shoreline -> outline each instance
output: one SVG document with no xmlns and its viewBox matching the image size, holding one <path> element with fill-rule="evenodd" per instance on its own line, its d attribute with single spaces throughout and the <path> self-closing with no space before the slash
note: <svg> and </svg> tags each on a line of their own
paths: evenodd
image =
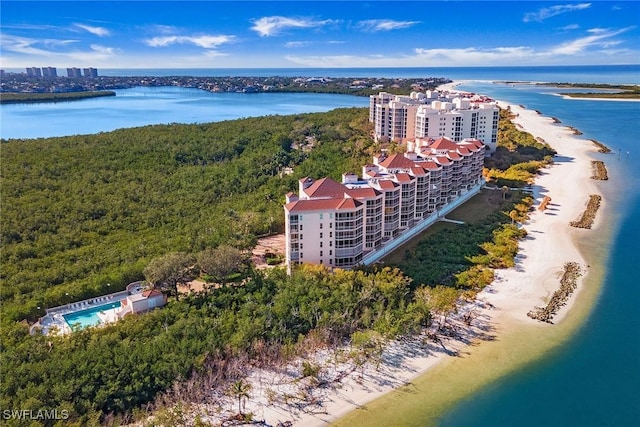
<svg viewBox="0 0 640 427">
<path fill-rule="evenodd" d="M 580 139 L 572 130 L 537 111 L 498 100 L 498 106 L 511 109 L 515 116 L 512 121 L 518 128 L 546 141 L 558 152 L 553 165 L 540 171 L 532 187 L 535 201 L 529 218 L 523 225 L 529 235 L 520 241 L 515 267 L 495 271 L 495 281 L 479 293 L 475 301 L 462 305 L 454 323 L 459 326 L 460 336 L 435 342 L 424 337 L 392 343 L 385 350 L 378 367 L 369 361 L 365 370 L 339 356 L 350 349 L 322 350 L 311 355 L 306 361 L 322 365 L 322 387 L 317 384 L 316 378 L 300 376 L 302 359 L 274 371 L 254 370 L 247 379 L 253 387 L 245 409 L 256 420 L 264 420 L 269 426 L 288 421 L 293 426 L 317 427 L 328 425 L 346 426 L 391 425 L 400 418 L 411 425 L 433 424 L 448 409 L 486 384 L 540 357 L 543 353 L 559 346 L 582 324 L 596 298 L 603 269 L 597 257 L 585 255 L 584 237 L 592 238 L 602 227 L 602 212 L 597 216 L 592 231 L 572 228 L 570 222 L 580 217 L 590 194 L 601 194 L 591 176 L 593 155 L 597 149 L 590 140 Z M 550 324 L 531 319 L 526 314 L 537 306 L 544 306 L 554 292 L 560 288 L 560 278 L 566 262 L 578 263 L 584 273 L 577 281 L 577 287 Z M 213 414 L 212 408 L 205 409 L 217 422 L 236 407 L 232 399 Z M 540 212 L 537 208 L 545 195 L 552 197 L 548 209 Z M 462 82 L 457 81 L 437 88 L 441 90 L 452 90 Z M 464 314 L 475 314 L 470 326 L 464 324 Z M 591 250 L 604 250 L 602 245 Z M 604 199 L 602 208 L 608 208 Z"/>
<path fill-rule="evenodd" d="M 478 295 L 478 299 L 494 309 L 483 309 L 482 314 L 487 316 L 498 341 L 509 342 L 514 339 L 524 348 L 530 346 L 518 340 L 517 335 L 529 336 L 537 343 L 540 335 L 547 338 L 547 348 L 529 348 L 530 353 L 519 357 L 508 356 L 506 366 L 496 367 L 494 374 L 486 374 L 483 384 L 495 379 L 540 356 L 542 352 L 558 345 L 577 329 L 588 313 L 599 286 L 591 286 L 585 291 L 585 283 L 598 283 L 603 269 L 589 256 L 589 263 L 583 254 L 587 249 L 581 240 L 590 233 L 599 233 L 602 223 L 602 213 L 596 217 L 593 230 L 574 230 L 568 223 L 580 216 L 590 194 L 600 194 L 595 183 L 590 178 L 592 154 L 597 152 L 591 141 L 581 139 L 565 126 L 553 123 L 553 118 L 544 116 L 540 112 L 506 102 L 497 100 L 501 107 L 508 106 L 516 116 L 512 121 L 518 128 L 546 141 L 558 152 L 554 164 L 537 176 L 534 186 L 534 208 L 538 206 L 544 196 L 549 195 L 552 199 L 549 210 L 542 212 L 535 209 L 523 225 L 529 234 L 520 244 L 515 267 L 504 270 L 495 270 L 496 280 Z M 578 286 L 566 303 L 553 319 L 554 324 L 545 324 L 526 317 L 528 312 L 536 306 L 543 306 L 560 286 L 559 278 L 565 262 L 574 262 L 581 266 L 585 274 L 577 280 Z M 363 402 L 360 407 L 367 409 L 355 411 L 336 422 L 337 426 L 365 425 L 385 412 L 400 415 L 410 413 L 411 409 L 402 405 L 407 390 L 399 389 L 377 401 Z M 452 382 L 451 374 L 463 365 L 477 374 L 478 360 L 467 362 L 439 356 L 439 361 L 427 367 L 422 374 L 411 378 L 412 384 L 428 383 L 427 387 L 435 387 L 433 379 L 446 374 Z M 462 386 L 445 402 L 438 398 L 431 403 L 438 408 L 431 411 L 432 417 L 426 420 L 423 415 L 416 417 L 415 423 L 424 425 L 437 419 L 434 414 L 440 414 L 460 399 L 479 389 L 482 384 Z M 484 352 L 501 351 L 506 349 L 489 341 L 476 340 L 468 351 L 482 360 Z M 463 82 L 457 81 L 437 88 L 441 90 L 453 90 Z M 589 299 L 586 304 L 574 310 L 577 300 Z M 563 187 L 563 182 L 571 182 L 576 185 Z M 423 399 L 420 405 L 428 406 Z M 495 364 L 495 353 L 491 356 Z"/>
<path fill-rule="evenodd" d="M 497 100 L 501 107 L 508 106 L 516 116 L 512 121 L 518 128 L 546 141 L 558 152 L 553 165 L 541 171 L 534 184 L 534 208 L 538 206 L 544 196 L 549 195 L 552 199 L 549 210 L 542 212 L 535 209 L 523 225 L 529 234 L 520 244 L 515 267 L 504 270 L 495 270 L 496 280 L 478 295 L 478 299 L 496 308 L 487 313 L 497 336 L 493 341 L 478 341 L 468 348 L 467 358 L 447 358 L 412 380 L 413 391 L 408 395 L 409 389 L 398 389 L 380 399 L 364 404 L 362 408 L 335 422 L 336 426 L 365 426 L 373 420 L 389 422 L 393 416 L 402 417 L 411 425 L 427 425 L 436 423 L 442 414 L 462 399 L 467 398 L 486 384 L 499 378 L 536 359 L 564 342 L 582 325 L 598 295 L 606 256 L 596 256 L 606 245 L 594 246 L 586 240 L 603 231 L 602 212 L 597 217 L 592 231 L 571 229 L 569 223 L 581 215 L 590 194 L 602 194 L 590 177 L 592 154 L 597 152 L 591 141 L 582 139 L 570 129 L 535 110 L 530 110 L 523 106 Z M 586 273 L 577 279 L 578 286 L 565 305 L 553 319 L 554 324 L 545 324 L 526 317 L 527 312 L 537 306 L 543 306 L 558 288 L 564 262 L 576 262 Z M 407 402 L 420 394 L 420 406 L 432 408 L 426 411 Z M 440 86 L 438 90 L 454 90 L 462 81 Z M 594 240 L 608 241 L 609 229 Z M 435 396 L 434 387 L 445 393 L 445 397 Z M 570 182 L 575 185 L 563 187 L 563 182 Z M 483 366 L 483 361 L 494 364 Z"/>
</svg>

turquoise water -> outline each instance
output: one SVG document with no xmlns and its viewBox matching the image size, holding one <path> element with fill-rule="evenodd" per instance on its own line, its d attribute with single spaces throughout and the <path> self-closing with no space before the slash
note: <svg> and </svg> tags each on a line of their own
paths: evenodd
<svg viewBox="0 0 640 427">
<path fill-rule="evenodd" d="M 139 87 L 130 89 L 115 90 L 117 96 L 94 98 L 69 102 L 25 104 L 8 104 L 0 106 L 0 138 L 32 138 L 91 134 L 119 129 L 156 124 L 179 123 L 203 123 L 266 115 L 284 115 L 311 112 L 323 112 L 342 107 L 361 107 L 369 105 L 368 98 L 347 95 L 303 93 L 294 94 L 276 93 L 214 93 L 192 88 L 168 87 Z M 32 120 L 37 117 L 37 127 Z"/>
<path fill-rule="evenodd" d="M 637 306 L 640 299 L 640 275 L 636 269 L 640 263 L 640 145 L 640 102 L 566 100 L 550 94 L 548 89 L 475 83 L 464 85 L 463 89 L 485 93 L 496 98 L 525 106 L 561 120 L 561 126 L 573 126 L 584 132 L 583 138 L 599 140 L 614 150 L 613 154 L 594 156 L 605 161 L 611 179 L 599 185 L 610 205 L 606 222 L 614 231 L 601 294 L 585 324 L 558 350 L 545 355 L 543 359 L 490 385 L 459 404 L 441 420 L 440 426 L 584 426 L 625 426 L 640 425 L 640 311 Z"/>
<path fill-rule="evenodd" d="M 98 316 L 99 312 L 120 307 L 122 302 L 118 301 L 111 303 L 105 304 L 87 309 L 64 315 L 63 316 L 65 320 L 70 327 L 79 324 L 82 329 L 87 327 L 94 326 L 101 324 L 101 320 Z"/>
</svg>

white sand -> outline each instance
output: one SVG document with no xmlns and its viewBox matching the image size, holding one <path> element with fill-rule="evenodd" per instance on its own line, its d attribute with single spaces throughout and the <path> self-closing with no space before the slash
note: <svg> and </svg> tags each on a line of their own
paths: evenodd
<svg viewBox="0 0 640 427">
<path fill-rule="evenodd" d="M 536 209 L 524 225 L 529 237 L 521 242 L 515 268 L 496 271 L 496 280 L 481 293 L 475 303 L 466 305 L 463 310 L 474 310 L 478 315 L 470 329 L 458 321 L 463 337 L 443 342 L 444 347 L 431 341 L 426 343 L 418 339 L 408 343 L 396 343 L 387 350 L 379 369 L 369 365 L 361 379 L 361 371 L 350 362 L 337 363 L 333 354 L 318 353 L 314 359 L 324 364 L 320 377 L 331 384 L 325 387 L 306 386 L 309 379 L 300 380 L 301 365 L 295 365 L 282 372 L 253 372 L 249 379 L 254 386 L 244 411 L 254 413 L 254 419 L 264 420 L 271 426 L 288 420 L 297 426 L 320 426 L 328 424 L 360 406 L 408 382 L 482 335 L 490 321 L 500 331 L 500 325 L 524 323 L 528 325 L 539 324 L 541 328 L 554 327 L 528 318 L 527 313 L 536 306 L 544 306 L 553 292 L 559 288 L 559 282 L 565 262 L 577 262 L 586 270 L 585 262 L 574 242 L 576 234 L 591 232 L 570 227 L 569 222 L 579 218 L 585 207 L 589 195 L 597 193 L 591 175 L 590 153 L 597 151 L 591 142 L 577 138 L 569 128 L 535 112 L 512 104 L 511 111 L 518 116 L 513 120 L 519 128 L 543 139 L 558 152 L 554 165 L 543 171 L 533 187 L 536 208 L 546 194 L 552 199 L 549 209 L 543 212 Z M 208 410 L 212 420 L 238 411 L 233 398 L 220 408 L 222 413 L 213 414 Z M 554 322 L 560 321 L 575 299 L 575 294 L 555 318 Z M 315 399 L 318 404 L 302 405 L 303 397 Z M 450 90 L 457 86 L 455 82 L 440 89 Z M 499 105 L 504 108 L 509 104 L 499 101 Z"/>
<path fill-rule="evenodd" d="M 591 178 L 591 153 L 596 151 L 596 147 L 589 141 L 580 139 L 574 135 L 572 130 L 561 124 L 554 124 L 553 119 L 539 115 L 536 111 L 528 110 L 516 105 L 510 105 L 512 112 L 518 115 L 513 121 L 521 129 L 543 139 L 558 152 L 552 167 L 544 170 L 542 175 L 537 178 L 534 186 L 535 205 L 536 209 L 544 196 L 552 197 L 548 209 L 542 212 L 537 209 L 531 213 L 530 219 L 524 226 L 528 233 L 527 238 L 521 242 L 515 269 L 496 270 L 496 281 L 487 289 L 486 299 L 497 307 L 503 313 L 513 318 L 528 321 L 526 314 L 534 305 L 543 306 L 558 287 L 564 264 L 572 261 L 581 265 L 584 271 L 587 267 L 574 241 L 578 233 L 587 233 L 591 231 L 572 228 L 568 223 L 579 218 L 584 210 L 590 194 L 598 194 L 594 182 Z M 560 321 L 567 309 L 563 309 L 553 320 Z M 569 307 L 576 297 L 572 297 L 568 303 Z M 499 101 L 503 108 L 505 104 Z"/>
</svg>

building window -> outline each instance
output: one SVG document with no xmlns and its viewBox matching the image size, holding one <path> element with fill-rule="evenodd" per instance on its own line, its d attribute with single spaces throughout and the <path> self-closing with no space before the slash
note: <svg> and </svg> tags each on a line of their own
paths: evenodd
<svg viewBox="0 0 640 427">
<path fill-rule="evenodd" d="M 322 258 L 323 254 L 323 251 L 320 251 L 320 255 Z"/>
<path fill-rule="evenodd" d="M 320 237 L 322 240 L 323 236 L 323 234 L 321 231 L 320 233 Z"/>
<path fill-rule="evenodd" d="M 323 247 L 323 243 L 321 240 L 319 243 L 320 248 L 321 247 Z"/>
<path fill-rule="evenodd" d="M 299 230 L 302 231 L 303 230 L 303 226 L 301 223 L 299 226 Z"/>
<path fill-rule="evenodd" d="M 330 241 L 329 244 L 330 247 L 332 247 L 332 243 L 334 242 Z"/>
<path fill-rule="evenodd" d="M 303 250 L 303 245 L 301 242 L 299 246 L 301 250 L 302 248 Z"/>
<path fill-rule="evenodd" d="M 332 228 L 332 224 L 334 223 L 330 223 L 329 229 L 330 228 Z"/>
<path fill-rule="evenodd" d="M 300 258 L 302 259 L 304 256 L 302 252 L 300 252 Z"/>
<path fill-rule="evenodd" d="M 323 214 L 321 213 L 320 212 L 319 216 L 322 221 L 323 218 Z"/>
<path fill-rule="evenodd" d="M 329 237 L 332 238 L 332 232 L 330 232 Z"/>
<path fill-rule="evenodd" d="M 303 234 L 300 234 L 299 237 L 301 241 L 303 238 Z"/>
<path fill-rule="evenodd" d="M 332 254 L 332 250 L 330 250 L 329 253 L 330 257 Z"/>
<path fill-rule="evenodd" d="M 320 224 L 319 228 L 322 229 L 323 227 L 323 223 L 320 223 Z"/>
</svg>

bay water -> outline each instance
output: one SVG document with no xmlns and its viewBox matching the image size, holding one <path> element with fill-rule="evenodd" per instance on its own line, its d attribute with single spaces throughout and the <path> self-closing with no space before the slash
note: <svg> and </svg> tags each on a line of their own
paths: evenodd
<svg viewBox="0 0 640 427">
<path fill-rule="evenodd" d="M 91 134 L 123 128 L 129 128 L 155 124 L 182 123 L 206 123 L 248 117 L 318 112 L 324 112 L 341 107 L 358 107 L 369 106 L 368 98 L 336 94 L 296 93 L 213 93 L 193 88 L 171 87 L 134 87 L 136 88 L 115 90 L 116 96 L 101 97 L 63 102 L 44 103 L 5 104 L 0 106 L 0 137 L 5 139 L 14 138 L 35 138 Z"/>
<path fill-rule="evenodd" d="M 325 69 L 277 70 L 216 70 L 217 74 L 200 70 L 121 70 L 117 75 L 128 76 L 205 75 L 260 76 L 271 75 L 387 77 L 446 77 L 456 80 L 470 80 L 458 88 L 524 106 L 560 120 L 560 126 L 572 126 L 583 132 L 582 138 L 599 140 L 614 151 L 610 154 L 595 154 L 594 158 L 605 160 L 610 179 L 599 186 L 605 196 L 606 206 L 600 211 L 611 239 L 603 243 L 605 271 L 601 290 L 592 310 L 576 333 L 561 346 L 538 360 L 496 381 L 458 404 L 440 420 L 443 426 L 616 426 L 637 425 L 640 415 L 640 313 L 638 306 L 640 296 L 640 225 L 640 102 L 566 99 L 555 94 L 561 90 L 534 85 L 495 83 L 491 81 L 534 81 L 628 84 L 640 84 L 640 66 L 566 67 L 499 67 L 436 69 Z M 305 113 L 343 107 L 368 105 L 368 99 L 344 95 L 308 94 L 216 94 L 185 88 L 136 88 L 117 91 L 117 96 L 64 103 L 1 105 L 0 110 L 1 138 L 33 138 L 102 132 L 118 128 L 160 123 L 200 123 L 260 115 Z"/>
</svg>

